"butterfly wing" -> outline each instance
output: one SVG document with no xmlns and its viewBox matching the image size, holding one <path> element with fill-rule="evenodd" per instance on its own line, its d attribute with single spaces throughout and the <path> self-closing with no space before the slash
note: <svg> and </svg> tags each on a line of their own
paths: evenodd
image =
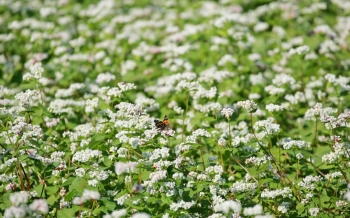
<svg viewBox="0 0 350 218">
<path fill-rule="evenodd" d="M 167 128 L 168 128 L 169 124 L 168 122 L 168 118 L 169 117 L 165 116 L 163 121 L 158 120 L 154 120 L 155 124 L 158 129 L 163 130 Z"/>
</svg>

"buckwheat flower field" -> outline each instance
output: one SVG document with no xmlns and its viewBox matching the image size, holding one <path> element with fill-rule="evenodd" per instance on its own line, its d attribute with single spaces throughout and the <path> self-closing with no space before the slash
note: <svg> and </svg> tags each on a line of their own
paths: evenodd
<svg viewBox="0 0 350 218">
<path fill-rule="evenodd" d="M 115 218 L 121 217 L 144 218 L 212 218 L 333 217 L 350 218 L 350 47 L 350 2 L 346 0 L 228 0 L 206 1 L 174 0 L 100 0 L 80 1 L 58 0 L 0 0 L 0 217 L 12 218 L 33 217 L 52 218 L 92 217 Z"/>
</svg>

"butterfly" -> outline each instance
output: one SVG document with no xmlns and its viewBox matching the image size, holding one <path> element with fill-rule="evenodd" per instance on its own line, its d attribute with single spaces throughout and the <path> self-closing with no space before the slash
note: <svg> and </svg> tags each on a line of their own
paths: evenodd
<svg viewBox="0 0 350 218">
<path fill-rule="evenodd" d="M 168 118 L 166 114 L 164 117 L 164 120 L 162 121 L 158 120 L 154 120 L 155 124 L 157 128 L 157 129 L 161 130 L 165 130 L 168 129 L 169 125 Z"/>
</svg>

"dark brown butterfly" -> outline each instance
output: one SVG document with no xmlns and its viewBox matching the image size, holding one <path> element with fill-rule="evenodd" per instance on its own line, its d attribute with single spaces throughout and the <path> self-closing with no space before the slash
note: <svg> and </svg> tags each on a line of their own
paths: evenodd
<svg viewBox="0 0 350 218">
<path fill-rule="evenodd" d="M 157 129 L 161 130 L 165 130 L 168 129 L 169 125 L 168 118 L 165 114 L 164 119 L 163 121 L 158 120 L 154 120 L 155 124 L 157 128 Z"/>
</svg>

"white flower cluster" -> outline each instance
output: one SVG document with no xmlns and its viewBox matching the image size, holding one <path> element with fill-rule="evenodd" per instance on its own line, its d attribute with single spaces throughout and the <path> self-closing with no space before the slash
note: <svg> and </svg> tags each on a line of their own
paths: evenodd
<svg viewBox="0 0 350 218">
<path fill-rule="evenodd" d="M 164 76 L 159 78 L 157 84 L 158 85 L 148 87 L 144 90 L 147 92 L 155 92 L 154 96 L 157 97 L 161 97 L 165 95 L 174 90 L 175 90 L 176 83 L 179 81 L 184 81 L 182 85 L 181 86 L 186 85 L 184 84 L 189 83 L 190 86 L 190 82 L 185 82 L 188 81 L 192 81 L 196 79 L 197 77 L 196 73 L 190 72 L 183 72 L 185 73 L 180 73 L 169 76 Z M 196 87 L 192 87 L 192 88 L 196 88 L 199 83 L 194 83 L 192 84 Z"/>
<path fill-rule="evenodd" d="M 290 86 L 296 83 L 296 80 L 291 76 L 287 74 L 277 74 L 273 80 L 272 81 L 273 84 L 277 86 L 279 86 L 286 85 L 286 84 Z"/>
<path fill-rule="evenodd" d="M 78 151 L 73 155 L 72 161 L 82 162 L 82 163 L 90 161 L 93 158 L 101 158 L 102 156 L 102 151 L 98 150 L 92 150 L 88 148 L 84 150 Z"/>
<path fill-rule="evenodd" d="M 220 103 L 218 102 L 209 102 L 203 105 L 197 103 L 199 102 L 195 101 L 194 100 L 193 105 L 195 109 L 201 111 L 199 112 L 206 113 L 213 112 L 215 114 L 219 111 L 220 111 L 222 107 Z"/>
<path fill-rule="evenodd" d="M 271 112 L 283 111 L 285 109 L 284 106 L 273 104 L 268 104 L 267 106 L 266 104 L 266 108 L 269 112 L 273 113 Z"/>
<path fill-rule="evenodd" d="M 219 138 L 218 143 L 219 146 L 226 146 L 227 142 L 224 138 Z"/>
<path fill-rule="evenodd" d="M 138 162 L 126 162 L 128 163 L 120 162 L 116 162 L 115 165 L 115 170 L 117 175 L 120 175 L 125 172 L 132 172 L 136 169 L 137 163 Z"/>
<path fill-rule="evenodd" d="M 229 54 L 225 54 L 225 55 L 221 57 L 221 58 L 218 62 L 218 66 L 223 66 L 228 63 L 235 64 L 237 63 L 237 59 L 231 55 Z"/>
<path fill-rule="evenodd" d="M 301 46 L 300 46 L 294 49 L 293 48 L 289 50 L 289 53 L 287 53 L 291 56 L 295 54 L 301 55 L 306 54 L 310 50 L 309 46 L 305 45 Z"/>
<path fill-rule="evenodd" d="M 119 110 L 117 111 L 116 115 L 117 117 L 132 118 L 133 118 L 142 114 L 143 112 L 142 108 L 139 106 L 131 103 L 125 102 L 121 102 L 114 107 Z M 115 121 L 118 122 L 118 120 Z"/>
<path fill-rule="evenodd" d="M 32 215 L 30 214 L 37 213 L 46 214 L 49 212 L 49 208 L 47 203 L 46 200 L 42 199 L 35 199 L 28 207 L 26 204 L 28 201 L 30 196 L 28 192 L 22 191 L 23 192 L 12 193 L 10 196 L 10 200 L 12 204 L 12 206 L 6 209 L 4 213 L 4 217 L 28 217 Z"/>
<path fill-rule="evenodd" d="M 30 72 L 27 72 L 27 73 L 23 75 L 23 80 L 26 81 L 33 79 L 39 80 L 42 76 L 43 71 L 44 73 L 44 68 L 43 68 L 41 63 L 39 62 L 37 63 L 33 64 L 35 65 L 30 66 Z"/>
<path fill-rule="evenodd" d="M 96 191 L 92 190 L 87 190 L 86 188 L 83 192 L 82 196 L 80 197 L 75 197 L 72 202 L 77 205 L 82 205 L 85 201 L 90 200 L 99 200 L 100 198 L 100 193 Z"/>
<path fill-rule="evenodd" d="M 85 101 L 81 101 L 70 99 L 56 99 L 52 101 L 51 100 L 49 107 L 48 106 L 48 111 L 53 113 L 57 115 L 57 114 L 66 113 L 70 116 L 73 116 L 74 114 L 73 109 L 72 107 L 84 107 L 85 103 Z M 71 107 L 68 106 L 73 106 Z"/>
<path fill-rule="evenodd" d="M 19 105 L 28 110 L 34 105 L 34 101 L 38 99 L 39 97 L 39 92 L 36 90 L 29 90 L 29 89 L 24 92 L 19 93 L 15 95 L 15 99 L 19 100 Z"/>
<path fill-rule="evenodd" d="M 243 213 L 246 216 L 259 215 L 263 214 L 263 208 L 260 204 L 256 204 L 256 205 L 252 207 L 248 207 L 244 208 Z"/>
<path fill-rule="evenodd" d="M 50 128 L 51 127 L 57 126 L 60 121 L 60 118 L 53 118 L 51 119 L 47 117 L 44 118 L 44 119 L 46 123 L 46 126 Z"/>
<path fill-rule="evenodd" d="M 233 147 L 240 145 L 245 145 L 253 138 L 252 135 L 249 134 L 244 137 L 241 137 L 237 136 L 232 139 L 232 146 L 235 146 Z"/>
<path fill-rule="evenodd" d="M 247 100 L 245 101 L 241 101 L 237 102 L 237 105 L 242 107 L 247 110 L 248 113 L 254 113 L 258 108 L 257 104 L 253 101 L 251 100 Z"/>
<path fill-rule="evenodd" d="M 274 199 L 279 196 L 282 196 L 284 198 L 291 198 L 293 197 L 292 190 L 288 187 L 287 187 L 283 189 L 272 190 L 264 189 L 262 193 L 261 192 L 261 197 L 263 198 Z"/>
<path fill-rule="evenodd" d="M 254 166 L 260 166 L 266 163 L 267 163 L 268 159 L 267 156 L 262 156 L 264 157 L 251 157 L 245 160 L 245 162 L 247 165 L 250 164 Z"/>
<path fill-rule="evenodd" d="M 248 192 L 255 192 L 255 191 L 258 186 L 258 184 L 256 183 L 248 183 L 239 181 L 234 183 L 233 184 L 230 188 L 229 188 L 231 192 L 235 193 Z"/>
<path fill-rule="evenodd" d="M 350 84 L 349 86 L 350 81 L 350 77 L 345 77 L 340 75 L 337 79 L 336 76 L 333 74 L 327 74 L 326 76 L 325 74 L 325 79 L 329 82 L 335 84 L 333 85 L 338 85 L 343 89 L 347 91 L 350 91 Z"/>
<path fill-rule="evenodd" d="M 199 85 L 197 89 L 197 90 L 194 91 L 193 98 L 194 99 L 196 100 L 200 98 L 205 98 L 212 99 L 216 96 L 217 92 L 217 88 L 215 87 L 211 87 L 210 90 L 207 90 L 200 85 Z"/>
<path fill-rule="evenodd" d="M 223 172 L 223 167 L 220 165 L 214 165 L 216 166 L 211 166 L 207 167 L 205 171 L 206 171 L 206 173 L 210 174 L 212 173 L 221 175 L 224 171 Z"/>
<path fill-rule="evenodd" d="M 296 105 L 297 104 L 301 102 L 306 102 L 305 94 L 302 92 L 298 91 L 293 95 L 294 94 L 289 94 L 285 95 L 285 97 L 284 98 L 292 104 Z"/>
<path fill-rule="evenodd" d="M 323 108 L 321 103 L 317 103 L 314 107 L 307 110 L 304 117 L 307 120 L 315 120 L 315 117 L 326 117 L 330 116 L 330 114 L 338 112 L 337 111 L 337 109 L 329 107 Z"/>
<path fill-rule="evenodd" d="M 11 203 L 15 206 L 18 206 L 23 203 L 27 203 L 30 196 L 27 192 L 23 191 L 21 192 L 14 193 L 10 195 L 10 199 Z"/>
<path fill-rule="evenodd" d="M 214 67 L 212 67 L 208 69 L 201 72 L 199 78 L 197 79 L 201 82 L 211 83 L 215 81 L 216 82 L 221 83 L 224 79 L 233 77 L 234 75 L 234 73 L 226 71 L 216 71 L 218 70 Z"/>
<path fill-rule="evenodd" d="M 284 140 L 282 143 L 283 148 L 286 150 L 288 150 L 292 148 L 293 146 L 299 148 L 299 149 L 304 148 L 309 148 L 311 144 L 307 142 L 298 140 L 292 140 L 288 141 Z"/>
<path fill-rule="evenodd" d="M 267 85 L 269 86 L 265 86 L 264 90 L 270 94 L 270 95 L 274 95 L 283 94 L 285 91 L 285 89 L 280 87 L 277 87 L 273 85 Z"/>
<path fill-rule="evenodd" d="M 221 110 L 221 114 L 224 115 L 225 118 L 229 120 L 232 115 L 234 111 L 232 108 L 224 108 Z"/>
<path fill-rule="evenodd" d="M 125 216 L 127 214 L 127 210 L 125 209 L 121 209 L 119 210 L 114 210 L 111 214 L 107 214 L 102 217 L 104 218 L 119 218 Z"/>
<path fill-rule="evenodd" d="M 99 73 L 96 79 L 96 83 L 99 84 L 105 83 L 105 82 L 107 83 L 116 79 L 115 75 L 114 75 L 109 72 L 105 73 Z"/>
<path fill-rule="evenodd" d="M 341 177 L 344 175 L 340 172 L 333 172 L 335 173 L 327 174 L 326 173 L 325 178 L 329 180 L 340 177 Z"/>
<path fill-rule="evenodd" d="M 192 147 L 192 145 L 188 143 L 182 143 L 180 144 L 175 147 L 175 151 L 177 155 L 178 155 L 185 152 L 190 150 Z"/>
<path fill-rule="evenodd" d="M 208 138 L 211 137 L 211 134 L 205 130 L 203 129 L 198 129 L 194 131 L 191 136 L 186 137 L 186 142 L 191 142 L 195 143 L 198 137 L 199 137 L 203 136 Z"/>
<path fill-rule="evenodd" d="M 306 188 L 307 190 L 311 190 L 315 189 L 315 184 L 313 183 L 320 182 L 324 179 L 320 176 L 313 176 L 309 175 L 311 176 L 306 176 L 305 179 L 304 177 L 302 182 L 301 180 L 298 184 L 298 186 Z"/>
<path fill-rule="evenodd" d="M 278 212 L 279 211 L 284 214 L 287 213 L 290 205 L 288 202 L 282 202 L 282 204 L 278 206 L 277 210 L 278 208 Z"/>
<path fill-rule="evenodd" d="M 152 154 L 149 158 L 150 162 L 151 160 L 152 162 L 161 158 L 164 158 L 169 157 L 170 153 L 169 154 L 170 149 L 166 147 L 162 147 L 164 148 L 156 149 L 152 152 Z"/>
<path fill-rule="evenodd" d="M 183 209 L 187 210 L 195 205 L 195 202 L 194 201 L 188 202 L 186 202 L 182 200 L 176 203 L 174 201 L 170 206 L 170 210 L 174 211 L 178 211 L 179 209 Z"/>
<path fill-rule="evenodd" d="M 99 100 L 96 96 L 95 98 L 86 100 L 85 108 L 85 112 L 88 113 L 94 112 L 95 109 L 98 108 L 98 104 Z"/>
<path fill-rule="evenodd" d="M 222 212 L 226 214 L 230 212 L 231 211 L 235 211 L 233 212 L 238 213 L 240 212 L 242 208 L 241 204 L 240 204 L 235 201 L 229 200 L 230 201 L 225 201 L 221 203 L 214 206 L 214 211 L 217 212 Z"/>
<path fill-rule="evenodd" d="M 118 86 L 122 92 L 125 92 L 131 90 L 135 90 L 137 88 L 135 84 L 133 83 L 120 82 L 119 81 Z"/>
<path fill-rule="evenodd" d="M 275 134 L 279 132 L 280 132 L 280 125 L 272 122 L 275 120 L 271 119 L 266 119 L 268 120 L 260 120 L 255 123 L 253 127 L 256 131 L 260 130 L 266 135 L 270 135 Z"/>
<path fill-rule="evenodd" d="M 182 107 L 176 106 L 172 109 L 178 114 L 183 114 L 184 113 L 184 109 L 180 108 Z"/>
<path fill-rule="evenodd" d="M 152 172 L 150 175 L 150 180 L 151 184 L 152 184 L 159 181 L 164 179 L 167 178 L 167 171 L 165 170 L 158 170 L 160 171 Z M 147 184 L 146 182 L 148 181 L 145 181 L 145 184 Z"/>
<path fill-rule="evenodd" d="M 318 217 L 317 216 L 320 211 L 320 209 L 318 208 L 310 208 L 309 210 L 310 216 L 314 217 Z"/>
<path fill-rule="evenodd" d="M 57 98 L 61 98 L 70 97 L 76 95 L 76 93 L 86 88 L 86 85 L 81 83 L 71 83 L 68 89 L 58 89 L 55 94 L 56 99 Z"/>
<path fill-rule="evenodd" d="M 181 80 L 174 89 L 178 92 L 180 92 L 184 90 L 192 91 L 197 89 L 199 87 L 199 83 L 197 81 L 193 82 L 189 82 L 185 80 Z"/>
<path fill-rule="evenodd" d="M 337 162 L 340 158 L 340 154 L 335 152 L 329 152 L 328 154 L 324 154 L 322 157 L 322 161 L 323 163 L 332 164 Z"/>
<path fill-rule="evenodd" d="M 109 176 L 108 172 L 104 171 L 91 171 L 89 172 L 90 178 L 95 178 L 95 177 L 100 181 L 106 180 Z"/>
<path fill-rule="evenodd" d="M 138 107 L 143 108 L 145 112 L 150 112 L 159 110 L 159 105 L 155 100 L 151 98 L 147 98 L 143 95 L 137 95 L 137 97 L 135 101 L 135 103 Z"/>
</svg>

